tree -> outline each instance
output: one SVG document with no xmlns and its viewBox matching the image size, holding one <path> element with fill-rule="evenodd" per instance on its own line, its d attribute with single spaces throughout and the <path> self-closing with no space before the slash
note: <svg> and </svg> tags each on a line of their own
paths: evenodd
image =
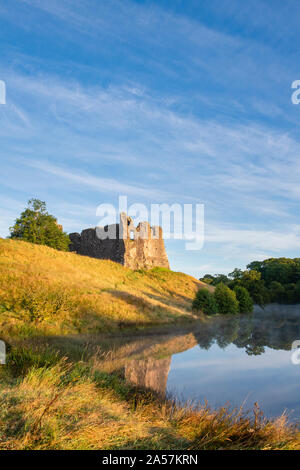
<svg viewBox="0 0 300 470">
<path fill-rule="evenodd" d="M 201 280 L 214 286 L 223 283 L 233 290 L 238 286 L 243 287 L 248 291 L 254 303 L 263 307 L 271 302 L 275 302 L 291 304 L 300 303 L 300 258 L 293 258 L 293 259 L 281 257 L 282 258 L 270 258 L 263 261 L 254 261 L 247 265 L 246 272 L 236 268 L 226 276 L 222 274 L 217 274 L 213 275 L 207 274 Z"/>
<path fill-rule="evenodd" d="M 286 258 L 271 258 L 264 261 L 263 266 L 261 271 L 262 277 L 266 282 L 268 284 L 273 281 L 279 282 L 283 284 L 291 283 L 293 279 L 293 274 L 295 266 L 294 260 Z"/>
<path fill-rule="evenodd" d="M 221 283 L 216 286 L 216 288 L 214 293 L 214 297 L 217 303 L 218 307 L 218 312 L 222 314 L 237 314 L 239 311 L 239 304 L 236 298 L 236 293 L 222 283 Z"/>
<path fill-rule="evenodd" d="M 247 265 L 247 268 L 250 272 L 250 270 L 254 270 L 260 272 L 261 272 L 263 265 L 264 262 L 262 261 L 255 261 L 251 262 L 251 263 Z"/>
<path fill-rule="evenodd" d="M 46 203 L 36 199 L 32 199 L 28 201 L 28 207 L 21 213 L 20 217 L 16 219 L 14 226 L 10 228 L 10 238 L 17 239 L 41 245 L 45 245 L 63 251 L 68 251 L 70 241 L 68 235 L 61 230 L 57 223 L 57 219 L 46 211 Z"/>
<path fill-rule="evenodd" d="M 295 303 L 299 303 L 300 301 L 300 280 L 296 283 L 295 288 L 295 292 L 294 299 Z"/>
<path fill-rule="evenodd" d="M 235 280 L 240 279 L 241 279 L 243 275 L 243 271 L 241 269 L 237 268 L 235 268 L 232 272 L 228 274 L 228 277 Z"/>
<path fill-rule="evenodd" d="M 193 302 L 192 307 L 194 309 L 203 311 L 203 313 L 208 314 L 208 315 L 217 313 L 217 305 L 213 294 L 211 294 L 208 290 L 204 288 L 200 288 L 196 294 L 195 298 Z"/>
<path fill-rule="evenodd" d="M 253 302 L 263 307 L 264 306 L 269 303 L 270 299 L 269 292 L 265 286 L 265 282 L 261 278 L 261 273 L 255 270 L 251 270 L 249 271 L 245 271 L 241 280 L 239 284 L 246 288 L 252 298 Z"/>
<path fill-rule="evenodd" d="M 226 275 L 222 274 L 215 274 L 214 279 L 212 283 L 212 285 L 216 286 L 221 283 L 227 285 L 229 281 L 228 277 Z"/>
<path fill-rule="evenodd" d="M 239 312 L 242 313 L 251 313 L 253 310 L 253 302 L 247 289 L 241 286 L 236 286 L 234 289 L 235 294 L 237 299 L 239 303 Z"/>
<path fill-rule="evenodd" d="M 285 296 L 285 289 L 283 285 L 277 281 L 272 281 L 269 286 L 270 298 L 271 302 L 277 302 L 279 303 L 284 302 Z"/>
<path fill-rule="evenodd" d="M 200 281 L 205 283 L 208 284 L 212 284 L 213 280 L 214 282 L 214 277 L 212 275 L 208 274 L 205 275 L 205 276 L 199 279 Z"/>
</svg>

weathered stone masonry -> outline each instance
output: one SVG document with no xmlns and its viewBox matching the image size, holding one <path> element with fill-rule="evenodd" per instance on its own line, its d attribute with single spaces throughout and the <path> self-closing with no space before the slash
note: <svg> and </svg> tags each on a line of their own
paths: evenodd
<svg viewBox="0 0 300 470">
<path fill-rule="evenodd" d="M 169 268 L 168 258 L 165 249 L 162 230 L 161 227 L 151 227 L 148 222 L 142 222 L 136 228 L 131 218 L 124 213 L 120 213 L 120 224 L 83 230 L 81 234 L 73 233 L 69 235 L 71 241 L 70 250 L 79 254 L 100 259 L 108 259 L 119 263 L 132 269 L 150 269 L 155 266 Z"/>
</svg>

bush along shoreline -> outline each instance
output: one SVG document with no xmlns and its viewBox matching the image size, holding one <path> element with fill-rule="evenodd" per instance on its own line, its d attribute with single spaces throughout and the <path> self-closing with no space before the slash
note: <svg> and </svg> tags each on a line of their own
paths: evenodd
<svg viewBox="0 0 300 470">
<path fill-rule="evenodd" d="M 209 315 L 218 314 L 229 314 L 234 315 L 240 313 L 253 313 L 253 302 L 248 291 L 244 288 L 240 286 L 236 286 L 234 290 L 232 290 L 226 285 L 220 282 L 212 293 L 207 289 L 202 287 L 197 292 L 192 305 L 192 308 L 197 311 L 201 311 L 205 314 Z"/>
<path fill-rule="evenodd" d="M 243 271 L 237 268 L 227 275 L 223 274 L 206 274 L 199 280 L 212 286 L 217 286 L 220 282 L 232 289 L 236 287 L 244 287 L 249 293 L 254 303 L 263 306 L 271 303 L 288 304 L 296 304 L 300 303 L 300 258 L 291 258 L 270 258 L 263 261 L 254 261 L 247 265 L 247 269 Z"/>
</svg>

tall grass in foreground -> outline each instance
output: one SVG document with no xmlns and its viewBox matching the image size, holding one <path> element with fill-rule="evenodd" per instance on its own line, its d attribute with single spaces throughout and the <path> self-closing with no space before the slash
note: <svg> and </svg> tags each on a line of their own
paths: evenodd
<svg viewBox="0 0 300 470">
<path fill-rule="evenodd" d="M 109 374 L 99 370 L 97 357 L 87 363 L 81 362 L 74 364 L 63 358 L 59 360 L 56 355 L 39 354 L 37 358 L 35 351 L 26 352 L 26 360 L 21 359 L 25 351 L 19 350 L 12 353 L 8 367 L 2 370 L 0 396 L 0 449 L 203 449 L 300 449 L 300 441 L 298 431 L 287 424 L 285 415 L 273 421 L 265 420 L 257 406 L 252 414 L 248 415 L 241 410 L 230 410 L 225 407 L 215 411 L 205 405 L 197 409 L 179 406 L 170 400 L 163 399 L 152 392 L 135 388 L 129 385 L 117 374 Z M 25 369 L 22 365 L 30 357 L 31 367 Z"/>
<path fill-rule="evenodd" d="M 285 415 L 273 421 L 265 421 L 257 407 L 250 416 L 239 410 L 224 408 L 215 411 L 206 406 L 197 409 L 182 407 L 149 391 L 135 388 L 124 381 L 120 368 L 125 366 L 118 354 L 107 361 L 98 355 L 84 351 L 85 338 L 92 333 L 93 348 L 97 339 L 95 333 L 112 331 L 127 327 L 139 327 L 168 324 L 195 318 L 191 308 L 192 300 L 201 283 L 189 276 L 162 269 L 134 272 L 110 261 L 102 261 L 81 257 L 71 253 L 61 253 L 47 247 L 8 240 L 0 240 L 0 318 L 1 338 L 9 344 L 8 365 L 0 367 L 0 449 L 263 449 L 300 449 L 299 431 L 288 424 Z M 146 346 L 158 354 L 170 353 L 174 346 L 170 340 L 163 351 L 155 351 L 155 347 L 151 342 Z M 195 338 L 189 336 L 182 340 L 182 347 L 194 342 Z M 140 348 L 130 344 L 122 346 L 135 352 Z"/>
</svg>

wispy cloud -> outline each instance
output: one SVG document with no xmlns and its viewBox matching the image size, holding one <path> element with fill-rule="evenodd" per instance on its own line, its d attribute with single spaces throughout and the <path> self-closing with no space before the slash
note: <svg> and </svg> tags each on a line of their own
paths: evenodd
<svg viewBox="0 0 300 470">
<path fill-rule="evenodd" d="M 0 78 L 7 82 L 8 99 L 7 106 L 0 108 L 0 127 L 2 162 L 0 180 L 3 188 L 18 201 L 29 199 L 33 192 L 54 205 L 63 200 L 59 214 L 69 228 L 94 222 L 92 210 L 81 217 L 74 207 L 94 207 L 98 193 L 107 203 L 119 193 L 124 193 L 144 202 L 203 202 L 206 210 L 207 239 L 204 250 L 191 260 L 197 266 L 218 266 L 220 273 L 234 256 L 234 266 L 252 257 L 299 250 L 298 215 L 300 166 L 299 162 L 300 142 L 298 131 L 299 110 L 290 104 L 290 82 L 298 77 L 295 43 L 297 15 L 290 20 L 294 28 L 289 32 L 280 19 L 287 14 L 283 8 L 271 9 L 268 3 L 251 0 L 241 7 L 236 0 L 220 2 L 213 0 L 191 14 L 191 6 L 182 7 L 154 2 L 79 0 L 54 0 L 50 2 L 39 0 L 11 1 L 11 7 L 0 5 L 0 17 L 12 34 L 3 37 L 4 53 L 0 60 Z M 2 220 L 9 220 L 10 214 L 3 212 Z M 178 258 L 181 248 L 176 247 L 174 258 Z M 265 21 L 270 13 L 273 22 Z"/>
<path fill-rule="evenodd" d="M 196 116 L 187 116 L 145 94 L 136 95 L 122 87 L 105 88 L 98 86 L 87 87 L 75 82 L 66 82 L 54 76 L 28 77 L 13 74 L 10 81 L 16 91 L 26 98 L 24 109 L 20 109 L 30 123 L 30 133 L 26 134 L 31 142 L 30 159 L 32 166 L 57 176 L 85 184 L 92 188 L 109 192 L 121 191 L 151 200 L 176 197 L 198 200 L 207 204 L 216 212 L 217 207 L 226 206 L 228 211 L 245 209 L 251 213 L 273 216 L 289 217 L 289 207 L 282 199 L 294 201 L 299 198 L 298 178 L 300 166 L 298 160 L 300 143 L 290 135 L 256 123 L 241 124 L 200 119 Z M 88 163 L 114 161 L 119 163 L 125 171 L 123 178 L 97 178 L 86 170 L 76 171 L 76 167 L 83 161 L 88 171 Z M 57 165 L 48 165 L 46 154 L 42 160 L 39 151 L 45 147 L 45 140 L 40 142 L 41 135 L 49 128 L 53 130 L 47 135 L 47 155 L 53 149 L 52 161 L 58 162 L 57 147 L 61 157 L 72 163 L 72 171 Z M 14 129 L 14 116 L 7 113 L 7 128 Z M 178 192 L 178 164 L 180 168 L 182 191 Z M 168 191 L 162 189 L 161 183 L 166 177 L 168 181 Z M 44 116 L 40 124 L 40 109 L 42 105 Z M 134 168 L 134 177 L 129 176 L 129 169 Z M 35 164 L 32 153 L 32 144 L 36 155 Z M 18 153 L 24 153 L 23 141 Z M 4 124 L 1 131 L 4 135 L 7 130 Z M 136 184 L 135 178 L 145 184 Z M 142 168 L 148 168 L 146 175 Z M 37 136 L 34 143 L 32 136 Z"/>
<path fill-rule="evenodd" d="M 226 252 L 226 246 L 231 245 L 238 249 L 242 249 L 246 248 L 251 252 L 259 251 L 265 255 L 267 253 L 283 253 L 292 250 L 300 250 L 300 227 L 287 226 L 285 231 L 263 230 L 258 230 L 254 228 L 252 230 L 247 228 L 243 229 L 234 229 L 227 226 L 220 226 L 218 227 L 207 227 L 205 238 L 205 243 L 216 243 L 223 247 Z"/>
<path fill-rule="evenodd" d="M 147 198 L 162 199 L 167 196 L 167 193 L 158 191 L 153 195 L 153 189 L 138 186 L 128 185 L 114 179 L 96 177 L 86 173 L 77 173 L 54 166 L 53 165 L 41 162 L 34 161 L 27 164 L 28 165 L 66 180 L 68 180 L 78 184 L 92 188 L 101 193 L 111 192 L 115 194 L 133 195 L 139 197 Z"/>
</svg>

